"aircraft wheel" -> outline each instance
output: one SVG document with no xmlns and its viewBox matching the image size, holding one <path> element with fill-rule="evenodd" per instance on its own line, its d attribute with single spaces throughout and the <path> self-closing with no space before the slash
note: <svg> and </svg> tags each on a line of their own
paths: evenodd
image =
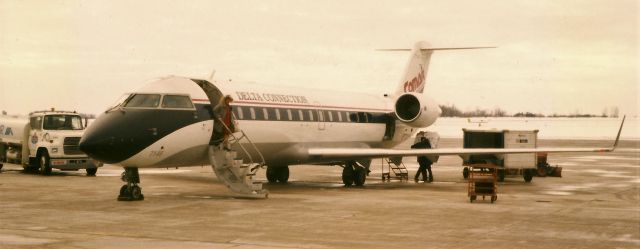
<svg viewBox="0 0 640 249">
<path fill-rule="evenodd" d="M 96 168 L 87 168 L 86 171 L 86 175 L 89 176 L 95 176 L 96 174 L 98 169 Z"/>
<path fill-rule="evenodd" d="M 139 186 L 135 185 L 136 186 L 132 186 L 130 191 L 131 191 L 130 193 L 132 200 L 144 200 L 144 197 Z"/>
<path fill-rule="evenodd" d="M 342 180 L 346 187 L 353 185 L 354 181 L 354 170 L 352 165 L 351 164 L 347 164 L 343 169 L 342 176 Z"/>
<path fill-rule="evenodd" d="M 40 174 L 45 175 L 50 175 L 52 170 L 50 164 L 50 158 L 47 152 L 45 151 L 43 151 L 39 157 L 40 173 Z"/>
<path fill-rule="evenodd" d="M 120 190 L 120 196 L 129 196 L 129 189 L 127 185 L 123 185 Z"/>
<path fill-rule="evenodd" d="M 470 202 L 471 202 L 475 201 L 477 197 L 475 196 L 477 195 L 472 195 L 468 198 L 470 198 Z"/>
<path fill-rule="evenodd" d="M 279 167 L 277 171 L 277 178 L 278 182 L 282 183 L 286 183 L 288 182 L 289 174 L 289 167 L 287 166 L 283 167 Z"/>
<path fill-rule="evenodd" d="M 276 183 L 278 179 L 277 176 L 277 168 L 269 166 L 268 165 L 266 172 L 266 177 L 269 183 Z"/>
<path fill-rule="evenodd" d="M 354 184 L 357 186 L 363 186 L 366 180 L 366 169 L 358 167 L 357 167 L 353 175 Z"/>
<path fill-rule="evenodd" d="M 491 203 L 494 203 L 497 199 L 497 195 L 493 195 L 491 198 Z"/>
</svg>

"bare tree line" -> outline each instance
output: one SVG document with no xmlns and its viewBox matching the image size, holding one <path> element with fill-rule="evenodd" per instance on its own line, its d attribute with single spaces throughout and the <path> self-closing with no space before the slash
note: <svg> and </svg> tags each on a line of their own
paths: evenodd
<svg viewBox="0 0 640 249">
<path fill-rule="evenodd" d="M 569 114 L 559 114 L 555 113 L 547 115 L 541 113 L 523 112 L 518 112 L 512 115 L 502 109 L 498 107 L 491 109 L 482 109 L 478 107 L 471 111 L 463 111 L 458 108 L 455 105 L 451 104 L 449 105 L 440 105 L 442 112 L 441 116 L 444 117 L 568 117 L 572 118 L 577 117 L 612 117 L 617 118 L 619 115 L 619 110 L 617 106 L 606 108 L 604 109 L 601 115 L 589 114 L 584 114 L 577 110 L 573 113 Z"/>
</svg>

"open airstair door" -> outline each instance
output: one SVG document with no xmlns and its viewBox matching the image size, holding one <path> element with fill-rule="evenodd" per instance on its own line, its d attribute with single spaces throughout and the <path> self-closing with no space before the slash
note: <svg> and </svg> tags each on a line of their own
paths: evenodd
<svg viewBox="0 0 640 249">
<path fill-rule="evenodd" d="M 260 168 L 265 165 L 263 156 L 257 148 L 246 135 L 243 131 L 236 131 L 229 136 L 229 146 L 232 150 L 225 150 L 221 141 L 221 134 L 215 134 L 216 129 L 212 129 L 212 132 L 209 144 L 208 154 L 211 165 L 219 180 L 223 182 L 227 187 L 239 197 L 252 198 L 268 198 L 268 191 L 263 189 L 261 183 L 254 182 L 253 177 Z M 192 80 L 201 87 L 207 96 L 211 104 L 211 110 L 215 127 L 219 121 L 212 108 L 217 104 L 222 97 L 221 91 L 211 83 L 205 80 Z M 243 139 L 250 144 L 260 158 L 261 162 L 255 162 L 251 155 L 241 143 Z M 241 149 L 248 158 L 247 161 L 238 156 L 237 149 Z M 223 125 L 223 129 L 229 130 L 230 128 Z M 239 137 L 234 134 L 240 134 Z"/>
</svg>

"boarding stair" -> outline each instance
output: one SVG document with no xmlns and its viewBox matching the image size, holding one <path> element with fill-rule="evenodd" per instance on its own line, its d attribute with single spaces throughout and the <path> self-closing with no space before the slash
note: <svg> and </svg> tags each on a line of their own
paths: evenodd
<svg viewBox="0 0 640 249">
<path fill-rule="evenodd" d="M 262 187 L 262 183 L 258 182 L 253 179 L 259 169 L 265 166 L 265 161 L 263 156 L 256 146 L 242 130 L 238 130 L 234 133 L 225 125 L 221 122 L 225 129 L 230 133 L 228 142 L 229 150 L 225 149 L 222 141 L 217 145 L 210 144 L 208 150 L 209 159 L 213 170 L 219 179 L 233 192 L 239 197 L 248 198 L 268 198 L 268 191 Z M 255 161 L 245 146 L 249 144 L 259 157 L 259 161 Z M 240 149 L 247 157 L 246 161 L 239 157 L 237 152 L 232 148 Z M 244 144 L 240 141 L 247 141 Z"/>
<path fill-rule="evenodd" d="M 403 163 L 402 161 L 394 160 L 393 160 L 389 158 L 383 158 L 382 167 L 382 181 L 388 180 L 389 182 L 391 178 L 393 178 L 403 180 L 408 180 L 408 171 L 406 167 Z M 386 165 L 386 169 L 385 171 L 385 167 Z"/>
</svg>

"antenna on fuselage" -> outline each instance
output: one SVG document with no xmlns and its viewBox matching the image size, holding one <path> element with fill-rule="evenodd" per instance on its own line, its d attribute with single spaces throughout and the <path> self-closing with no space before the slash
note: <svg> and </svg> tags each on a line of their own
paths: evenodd
<svg viewBox="0 0 640 249">
<path fill-rule="evenodd" d="M 208 78 L 208 79 L 210 82 L 213 81 L 214 76 L 216 72 L 216 71 L 217 70 L 213 69 Z"/>
</svg>

